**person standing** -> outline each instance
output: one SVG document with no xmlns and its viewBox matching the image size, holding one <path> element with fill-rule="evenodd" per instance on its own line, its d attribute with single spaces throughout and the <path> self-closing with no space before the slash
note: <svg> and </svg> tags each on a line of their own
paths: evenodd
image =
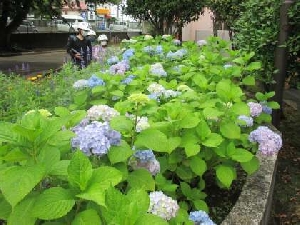
<svg viewBox="0 0 300 225">
<path fill-rule="evenodd" d="M 82 69 L 88 66 L 92 59 L 92 47 L 91 42 L 88 37 L 86 37 L 88 29 L 82 25 L 78 25 L 78 31 L 77 35 L 70 35 L 67 42 L 67 51 L 70 55 L 74 64 L 78 66 L 81 70 Z"/>
</svg>

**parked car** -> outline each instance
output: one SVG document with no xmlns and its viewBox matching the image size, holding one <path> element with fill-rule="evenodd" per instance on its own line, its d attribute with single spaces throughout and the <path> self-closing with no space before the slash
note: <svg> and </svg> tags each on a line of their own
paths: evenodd
<svg viewBox="0 0 300 225">
<path fill-rule="evenodd" d="M 114 22 L 115 23 L 109 25 L 109 29 L 111 30 L 118 31 L 127 31 L 128 27 L 126 22 L 121 22 L 118 21 Z"/>
<path fill-rule="evenodd" d="M 25 20 L 23 21 L 22 22 L 20 26 L 19 26 L 15 32 L 18 33 L 37 33 L 38 31 L 38 29 L 34 26 L 33 22 Z"/>
</svg>

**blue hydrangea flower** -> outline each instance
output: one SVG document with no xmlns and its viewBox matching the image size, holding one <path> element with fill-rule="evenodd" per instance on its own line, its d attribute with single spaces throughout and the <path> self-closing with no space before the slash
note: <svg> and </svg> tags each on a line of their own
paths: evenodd
<svg viewBox="0 0 300 225">
<path fill-rule="evenodd" d="M 95 75 L 93 75 L 88 79 L 88 83 L 89 87 L 102 86 L 106 85 L 105 84 L 105 82 L 100 78 Z"/>
<path fill-rule="evenodd" d="M 122 83 L 120 84 L 126 84 L 127 85 L 131 83 L 132 81 L 136 76 L 132 74 L 128 76 L 120 82 Z"/>
<path fill-rule="evenodd" d="M 238 121 L 238 123 L 240 126 L 244 126 L 249 127 L 253 126 L 253 118 L 248 116 L 242 115 L 241 114 L 238 118 L 238 120 L 244 121 L 244 123 L 242 123 Z"/>
<path fill-rule="evenodd" d="M 262 112 L 267 113 L 265 114 L 270 114 L 271 116 L 272 112 L 272 108 L 271 108 L 267 106 L 267 102 L 265 101 L 259 103 L 262 105 Z"/>
<path fill-rule="evenodd" d="M 161 45 L 157 45 L 156 48 L 155 52 L 157 52 L 155 53 L 159 55 L 163 53 L 163 47 Z"/>
<path fill-rule="evenodd" d="M 272 155 L 276 153 L 281 149 L 282 145 L 282 139 L 280 135 L 274 132 L 267 127 L 265 126 L 259 126 L 258 128 L 250 133 L 248 138 L 250 142 L 256 142 L 259 144 L 259 148 L 258 148 L 261 153 L 265 155 Z"/>
<path fill-rule="evenodd" d="M 165 77 L 167 76 L 167 72 L 164 69 L 161 63 L 156 63 L 152 65 L 151 64 L 150 72 L 149 70 L 150 74 L 151 74 L 155 76 L 161 77 Z"/>
<path fill-rule="evenodd" d="M 134 153 L 134 157 L 143 163 L 149 162 L 150 161 L 155 160 L 155 156 L 152 150 L 139 150 Z"/>
<path fill-rule="evenodd" d="M 107 122 L 102 123 L 102 122 L 95 121 L 85 126 L 79 126 L 72 130 L 75 132 L 76 136 L 71 140 L 71 144 L 73 148 L 78 148 L 82 151 L 88 156 L 93 155 L 101 156 L 107 153 L 112 145 L 119 145 L 121 140 L 121 134 L 114 130 L 112 130 Z"/>
<path fill-rule="evenodd" d="M 122 58 L 124 59 L 122 60 L 129 60 L 135 53 L 134 49 L 127 49 L 123 54 Z"/>
<path fill-rule="evenodd" d="M 155 50 L 154 47 L 150 46 L 147 46 L 143 48 L 143 51 L 151 55 L 154 55 L 155 54 Z"/>
<path fill-rule="evenodd" d="M 200 210 L 198 211 L 190 212 L 189 219 L 190 220 L 194 222 L 195 224 L 196 225 L 216 225 L 210 218 L 208 214 L 204 211 Z"/>
<path fill-rule="evenodd" d="M 113 65 L 119 62 L 119 58 L 117 56 L 114 56 L 110 57 L 107 61 L 107 62 L 109 65 Z"/>
</svg>

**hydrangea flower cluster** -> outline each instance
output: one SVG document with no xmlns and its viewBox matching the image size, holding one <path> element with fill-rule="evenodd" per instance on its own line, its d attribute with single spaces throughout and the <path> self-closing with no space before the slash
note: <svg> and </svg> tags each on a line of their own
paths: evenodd
<svg viewBox="0 0 300 225">
<path fill-rule="evenodd" d="M 120 84 L 124 84 L 127 85 L 131 83 L 132 81 L 136 76 L 132 74 L 128 76 L 120 82 L 122 83 Z"/>
<path fill-rule="evenodd" d="M 124 60 L 123 60 L 119 62 L 118 63 L 111 66 L 109 70 L 109 72 L 113 75 L 119 74 L 120 75 L 124 75 L 127 70 L 129 70 L 130 66 L 129 67 L 128 61 Z"/>
<path fill-rule="evenodd" d="M 96 121 L 100 119 L 103 121 L 109 121 L 114 117 L 120 115 L 120 113 L 113 108 L 110 107 L 106 105 L 94 105 L 87 111 L 87 115 L 86 117 L 90 120 Z"/>
<path fill-rule="evenodd" d="M 167 74 L 163 67 L 161 63 L 156 63 L 152 65 L 151 64 L 150 70 L 150 74 L 154 75 L 155 76 L 162 77 L 166 77 L 167 75 Z"/>
<path fill-rule="evenodd" d="M 164 34 L 166 35 L 162 35 L 162 39 L 164 40 L 168 40 L 172 38 L 172 36 L 168 34 Z"/>
<path fill-rule="evenodd" d="M 244 122 L 240 122 L 238 121 L 238 124 L 241 126 L 252 127 L 253 125 L 253 118 L 248 116 L 242 115 L 241 114 L 238 118 L 238 120 L 243 121 Z"/>
<path fill-rule="evenodd" d="M 88 80 L 88 86 L 91 87 L 100 86 L 104 86 L 105 84 L 105 82 L 100 78 L 95 75 L 92 75 Z"/>
<path fill-rule="evenodd" d="M 204 211 L 201 210 L 197 211 L 190 212 L 189 216 L 189 220 L 193 221 L 195 224 L 196 225 L 216 225 L 210 218 L 208 214 Z"/>
<path fill-rule="evenodd" d="M 25 115 L 31 114 L 37 112 L 39 112 L 42 116 L 47 117 L 52 116 L 52 115 L 48 110 L 44 109 L 40 109 L 38 110 L 32 110 L 28 111 Z"/>
<path fill-rule="evenodd" d="M 155 191 L 157 192 L 152 192 L 149 194 L 150 200 L 150 205 L 148 211 L 149 212 L 162 218 L 166 220 L 170 220 L 171 218 L 175 217 L 177 212 L 179 209 L 177 202 L 170 197 L 167 196 L 160 191 Z"/>
<path fill-rule="evenodd" d="M 153 36 L 149 35 L 145 35 L 144 38 L 144 40 L 149 40 L 153 39 Z"/>
<path fill-rule="evenodd" d="M 271 108 L 267 106 L 267 102 L 265 101 L 259 103 L 262 105 L 262 112 L 267 113 L 265 114 L 270 114 L 271 116 L 272 112 L 272 108 Z"/>
<path fill-rule="evenodd" d="M 135 53 L 134 49 L 129 49 L 125 50 L 122 56 L 123 60 L 130 60 L 130 59 Z"/>
<path fill-rule="evenodd" d="M 199 46 L 207 45 L 207 41 L 205 40 L 198 40 L 197 43 L 198 47 Z"/>
<path fill-rule="evenodd" d="M 149 102 L 150 100 L 148 96 L 144 94 L 140 93 L 134 93 L 132 94 L 128 97 L 128 99 L 129 101 L 137 104 L 137 103 L 141 104 L 145 104 Z"/>
<path fill-rule="evenodd" d="M 77 89 L 81 89 L 85 88 L 89 86 L 88 80 L 80 79 L 81 80 L 77 80 L 73 85 L 73 88 Z"/>
<path fill-rule="evenodd" d="M 93 121 L 92 123 L 85 126 L 78 126 L 73 129 L 76 135 L 71 141 L 72 148 L 78 148 L 82 151 L 88 156 L 93 155 L 101 156 L 107 153 L 111 146 L 119 145 L 121 140 L 121 134 L 114 130 L 112 130 L 107 122 L 103 122 Z"/>
<path fill-rule="evenodd" d="M 250 110 L 250 114 L 252 117 L 256 117 L 260 115 L 262 112 L 262 105 L 258 103 L 252 102 L 248 102 L 247 105 L 249 106 Z"/>
<path fill-rule="evenodd" d="M 110 57 L 107 61 L 107 62 L 109 65 L 113 65 L 119 62 L 119 58 L 117 56 L 114 56 Z"/>
<path fill-rule="evenodd" d="M 174 39 L 173 42 L 174 45 L 179 46 L 181 45 L 181 41 L 177 39 Z"/>
<path fill-rule="evenodd" d="M 185 49 L 181 49 L 179 50 L 175 51 L 177 52 L 173 52 L 171 51 L 167 53 L 166 58 L 170 60 L 176 60 L 180 59 L 186 55 L 187 54 L 187 50 Z"/>
<path fill-rule="evenodd" d="M 156 45 L 158 46 L 147 46 L 143 48 L 143 51 L 149 54 L 150 55 L 155 55 L 155 54 L 159 55 L 163 53 L 163 49 L 161 45 Z"/>
<path fill-rule="evenodd" d="M 135 130 L 137 131 L 135 132 L 140 132 L 150 127 L 150 125 L 148 121 L 148 118 L 146 117 L 139 117 L 139 115 L 137 118 L 137 122 Z M 131 120 L 135 120 L 135 115 L 131 115 L 127 114 L 126 116 L 130 118 Z"/>
<path fill-rule="evenodd" d="M 272 130 L 265 126 L 259 126 L 258 128 L 250 133 L 249 138 L 250 142 L 257 142 L 259 145 L 259 151 L 260 151 L 265 155 L 272 155 L 279 151 L 281 149 L 282 145 L 282 139 L 280 135 L 272 131 Z"/>
<path fill-rule="evenodd" d="M 150 99 L 159 100 L 160 97 L 170 98 L 171 97 L 176 97 L 182 93 L 178 91 L 169 90 L 165 89 L 162 85 L 156 83 L 152 83 L 152 85 L 151 83 L 147 89 L 150 93 L 149 97 Z"/>
<path fill-rule="evenodd" d="M 152 151 L 153 150 L 140 150 L 136 151 L 129 162 L 129 164 L 134 170 L 138 169 L 143 168 L 147 170 L 154 176 L 160 172 L 160 165 L 159 161 L 156 160 L 155 156 Z"/>
</svg>

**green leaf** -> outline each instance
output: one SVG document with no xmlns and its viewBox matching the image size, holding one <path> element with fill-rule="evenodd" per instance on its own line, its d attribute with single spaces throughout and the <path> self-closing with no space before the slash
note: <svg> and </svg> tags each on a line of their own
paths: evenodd
<svg viewBox="0 0 300 225">
<path fill-rule="evenodd" d="M 193 200 L 194 207 L 195 205 L 196 210 L 202 210 L 208 213 L 209 211 L 209 209 L 205 201 L 201 200 L 195 200 L 194 202 Z"/>
<path fill-rule="evenodd" d="M 143 146 L 153 150 L 157 152 L 168 152 L 168 140 L 166 135 L 158 130 L 149 129 L 141 132 L 137 137 L 135 144 L 135 146 Z"/>
<path fill-rule="evenodd" d="M 204 77 L 206 76 L 200 75 L 197 75 L 193 76 L 192 80 L 194 81 L 196 85 L 200 87 L 202 89 L 206 90 L 208 85 L 208 82 L 206 78 Z"/>
<path fill-rule="evenodd" d="M 94 170 L 91 178 L 88 183 L 88 186 L 85 191 L 78 195 L 76 196 L 83 199 L 90 200 L 95 202 L 99 205 L 105 206 L 105 192 L 109 187 L 117 185 L 122 179 L 122 173 L 118 170 L 112 167 L 103 166 Z"/>
<path fill-rule="evenodd" d="M 234 112 L 237 115 L 244 115 L 249 116 L 250 114 L 250 110 L 248 105 L 244 102 L 236 102 L 238 103 L 234 103 L 230 109 L 230 111 Z"/>
<path fill-rule="evenodd" d="M 210 127 L 208 125 L 205 120 L 201 120 L 198 125 L 196 129 L 197 133 L 199 136 L 201 140 L 205 140 L 211 133 Z"/>
<path fill-rule="evenodd" d="M 276 102 L 274 101 L 270 101 L 272 102 L 268 102 L 267 105 L 269 107 L 273 109 L 280 109 L 280 105 Z"/>
<path fill-rule="evenodd" d="M 249 71 L 257 70 L 261 68 L 261 62 L 251 62 L 245 69 Z"/>
<path fill-rule="evenodd" d="M 220 116 L 224 114 L 225 113 L 218 110 L 215 108 L 207 107 L 209 108 L 204 108 L 203 113 L 203 114 L 205 118 L 219 118 Z"/>
<path fill-rule="evenodd" d="M 92 88 L 92 92 L 93 94 L 97 93 L 101 93 L 106 91 L 106 87 L 104 86 L 99 86 L 101 85 L 94 87 Z"/>
<path fill-rule="evenodd" d="M 120 132 L 130 133 L 133 129 L 134 124 L 132 120 L 129 118 L 125 116 L 116 116 L 111 119 L 110 124 L 111 128 Z"/>
<path fill-rule="evenodd" d="M 249 76 L 249 75 L 243 79 L 242 82 L 244 85 L 248 85 L 250 86 L 253 85 L 251 86 L 255 85 L 255 78 L 253 76 Z"/>
<path fill-rule="evenodd" d="M 253 154 L 247 150 L 241 148 L 237 148 L 235 152 L 236 153 L 231 156 L 232 159 L 238 162 L 246 162 L 250 161 L 253 157 Z"/>
<path fill-rule="evenodd" d="M 232 167 L 223 165 L 218 165 L 216 169 L 216 173 L 217 177 L 222 184 L 226 187 L 228 188 L 230 187 L 232 182 L 234 179 L 234 173 Z"/>
<path fill-rule="evenodd" d="M 0 121 L 0 142 L 5 142 L 12 143 L 17 141 L 16 134 L 13 130 L 14 124 L 6 122 L 4 122 Z"/>
<path fill-rule="evenodd" d="M 200 145 L 189 143 L 191 144 L 186 144 L 185 147 L 185 152 L 187 157 L 190 157 L 196 155 L 200 152 L 201 148 L 201 146 Z"/>
<path fill-rule="evenodd" d="M 250 161 L 246 162 L 242 162 L 241 164 L 242 168 L 246 171 L 248 175 L 250 175 L 257 171 L 259 169 L 259 165 L 260 165 L 259 161 L 255 155 Z"/>
<path fill-rule="evenodd" d="M 206 140 L 202 142 L 203 145 L 209 147 L 217 147 L 221 144 L 223 140 L 222 136 L 216 133 L 211 133 L 207 138 Z"/>
<path fill-rule="evenodd" d="M 168 139 L 166 151 L 170 154 L 171 153 L 179 146 L 181 142 L 181 138 L 179 137 L 171 137 Z"/>
<path fill-rule="evenodd" d="M 168 180 L 160 173 L 155 176 L 155 181 L 157 186 L 159 190 L 161 190 L 165 192 L 170 192 L 175 193 L 176 190 L 178 186 L 179 185 L 173 184 L 171 180 Z"/>
<path fill-rule="evenodd" d="M 74 196 L 72 195 L 71 191 L 65 189 L 60 187 L 54 187 L 44 191 L 43 193 L 39 195 L 36 201 L 32 210 L 32 216 L 45 220 L 50 220 L 60 218 L 64 216 L 72 209 L 75 204 Z"/>
<path fill-rule="evenodd" d="M 73 220 L 71 224 L 74 225 L 101 225 L 102 223 L 98 214 L 97 211 L 96 211 L 92 209 L 88 209 L 84 211 L 83 211 L 76 215 L 75 219 Z"/>
<path fill-rule="evenodd" d="M 29 159 L 29 157 L 31 156 L 27 155 L 18 148 L 16 149 L 14 149 L 8 152 L 9 153 L 4 156 L 4 158 L 3 156 L 1 160 L 3 160 L 7 162 L 21 162 L 25 160 Z"/>
<path fill-rule="evenodd" d="M 14 225 L 18 224 L 27 225 L 34 225 L 37 219 L 37 218 L 33 217 L 31 213 L 33 209 L 34 205 L 36 201 L 36 197 L 34 196 L 29 196 L 23 200 L 17 205 L 14 208 L 8 219 L 8 225 Z"/>
<path fill-rule="evenodd" d="M 64 131 L 59 131 L 55 133 L 55 134 L 50 137 L 49 138 L 47 142 L 48 142 L 48 144 L 55 146 L 59 146 L 64 145 L 68 143 L 70 143 L 71 137 L 72 139 L 75 135 L 75 133 L 69 130 L 62 130 Z"/>
<path fill-rule="evenodd" d="M 230 101 L 231 95 L 231 81 L 229 80 L 223 80 L 221 81 L 217 84 L 216 89 L 217 94 L 223 101 L 228 102 Z"/>
<path fill-rule="evenodd" d="M 92 165 L 90 161 L 87 156 L 85 156 L 83 152 L 79 151 L 76 151 L 71 160 L 70 164 L 68 168 L 68 179 L 70 183 L 74 185 L 79 187 L 81 191 L 85 190 L 90 179 L 92 175 L 93 170 L 92 169 Z"/>
<path fill-rule="evenodd" d="M 123 97 L 124 93 L 122 91 L 118 90 L 113 90 L 115 91 L 111 91 L 110 93 L 112 96 Z"/>
<path fill-rule="evenodd" d="M 50 146 L 45 146 L 45 147 L 41 149 L 40 153 L 37 158 L 38 163 L 44 166 L 45 168 L 46 173 L 47 173 L 52 170 L 53 165 L 58 162 L 59 162 L 60 158 L 60 152 L 58 148 Z"/>
<path fill-rule="evenodd" d="M 206 162 L 202 159 L 196 156 L 190 158 L 190 167 L 191 169 L 196 175 L 201 176 L 202 176 L 207 169 Z"/>
<path fill-rule="evenodd" d="M 5 199 L 1 194 L 0 197 L 0 219 L 5 220 L 7 220 L 12 210 L 12 208 L 10 204 Z"/>
<path fill-rule="evenodd" d="M 60 116 L 61 117 L 70 115 L 70 111 L 65 107 L 55 107 L 54 111 L 56 115 Z"/>
<path fill-rule="evenodd" d="M 120 145 L 118 146 L 112 146 L 109 151 L 108 153 L 108 157 L 111 163 L 114 164 L 118 163 L 119 162 L 126 162 L 129 157 L 133 154 L 133 152 L 129 145 L 126 142 L 122 140 Z"/>
<path fill-rule="evenodd" d="M 187 181 L 193 178 L 193 173 L 190 168 L 188 168 L 184 166 L 179 166 L 181 167 L 177 167 L 176 172 L 177 175 L 183 180 Z"/>
<path fill-rule="evenodd" d="M 188 116 L 190 115 L 186 116 L 180 121 L 180 128 L 193 128 L 197 126 L 199 122 L 200 121 L 198 117 L 192 115 Z"/>
<path fill-rule="evenodd" d="M 239 126 L 233 122 L 225 122 L 221 124 L 220 129 L 221 134 L 225 137 L 231 139 L 239 139 L 241 134 L 241 130 Z"/>
<path fill-rule="evenodd" d="M 150 172 L 144 169 L 139 169 L 130 173 L 127 180 L 129 184 L 130 187 L 140 189 L 154 191 L 155 189 L 155 181 L 154 181 Z"/>
<path fill-rule="evenodd" d="M 45 173 L 44 167 L 40 165 L 36 165 L 32 166 L 16 166 L 10 167 L 0 172 L 0 188 L 5 198 L 13 207 L 25 197 L 42 179 Z"/>
<path fill-rule="evenodd" d="M 51 171 L 49 171 L 49 175 L 60 176 L 67 176 L 68 174 L 68 172 L 67 171 L 70 164 L 70 160 L 62 160 L 56 163 L 52 166 Z"/>
<path fill-rule="evenodd" d="M 142 216 L 136 221 L 137 222 L 133 225 L 168 225 L 169 223 L 165 220 L 153 214 L 146 214 Z"/>
</svg>

